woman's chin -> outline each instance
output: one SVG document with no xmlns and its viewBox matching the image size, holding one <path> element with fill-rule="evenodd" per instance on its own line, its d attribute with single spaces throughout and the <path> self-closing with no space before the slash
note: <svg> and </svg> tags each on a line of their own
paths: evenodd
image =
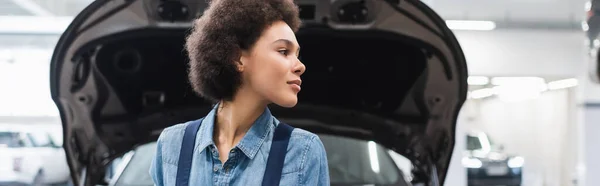
<svg viewBox="0 0 600 186">
<path fill-rule="evenodd" d="M 291 108 L 295 106 L 298 102 L 297 96 L 292 96 L 294 97 L 291 97 L 276 101 L 274 103 L 282 107 L 287 108 Z"/>
</svg>

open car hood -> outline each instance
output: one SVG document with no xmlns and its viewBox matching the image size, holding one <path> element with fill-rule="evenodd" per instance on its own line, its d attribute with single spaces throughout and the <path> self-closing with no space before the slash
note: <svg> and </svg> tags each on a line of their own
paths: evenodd
<svg viewBox="0 0 600 186">
<path fill-rule="evenodd" d="M 454 145 L 456 117 L 466 97 L 467 85 L 467 72 L 465 58 L 457 41 L 442 19 L 424 4 L 418 1 L 380 0 L 363 1 L 351 0 L 326 1 L 320 0 L 295 0 L 300 7 L 304 24 L 296 35 L 303 50 L 300 58 L 310 69 L 303 75 L 303 90 L 299 95 L 299 104 L 290 110 L 271 106 L 272 113 L 281 120 L 316 133 L 324 133 L 374 141 L 410 159 L 415 167 L 413 181 L 430 185 L 443 185 Z M 194 17 L 201 15 L 207 3 L 196 0 L 165 1 L 153 0 L 96 0 L 77 16 L 59 40 L 51 61 L 51 89 L 52 97 L 59 109 L 64 129 L 64 145 L 74 182 L 86 185 L 102 184 L 105 168 L 112 160 L 139 145 L 156 140 L 162 129 L 169 126 L 202 117 L 211 109 L 211 105 L 194 94 L 187 82 L 187 59 L 183 49 L 184 39 Z"/>
</svg>

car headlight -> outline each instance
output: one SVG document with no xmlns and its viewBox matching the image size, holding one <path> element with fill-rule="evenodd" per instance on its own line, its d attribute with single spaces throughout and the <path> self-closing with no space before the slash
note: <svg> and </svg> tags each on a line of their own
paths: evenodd
<svg viewBox="0 0 600 186">
<path fill-rule="evenodd" d="M 478 158 L 465 157 L 462 159 L 462 163 L 464 167 L 471 168 L 480 168 L 482 167 L 482 163 L 481 160 L 477 159 Z"/>
<path fill-rule="evenodd" d="M 515 156 L 517 157 L 513 157 L 508 160 L 508 166 L 511 168 L 519 168 L 523 166 L 524 164 L 524 158 L 519 156 Z"/>
</svg>

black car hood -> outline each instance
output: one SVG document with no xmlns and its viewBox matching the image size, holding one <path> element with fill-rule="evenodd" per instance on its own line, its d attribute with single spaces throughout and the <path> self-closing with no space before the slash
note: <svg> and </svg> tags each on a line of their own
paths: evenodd
<svg viewBox="0 0 600 186">
<path fill-rule="evenodd" d="M 467 72 L 465 59 L 457 40 L 441 18 L 420 1 L 378 0 L 367 1 L 363 4 L 352 1 L 297 0 L 304 24 L 296 35 L 303 49 L 301 59 L 309 68 L 303 76 L 303 89 L 299 96 L 299 105 L 288 110 L 271 105 L 272 113 L 283 121 L 316 133 L 326 133 L 374 141 L 410 159 L 415 166 L 415 181 L 431 185 L 443 185 L 454 145 L 456 117 L 466 97 L 467 85 Z M 155 140 L 164 127 L 203 117 L 212 106 L 194 94 L 187 82 L 187 60 L 183 48 L 184 38 L 190 27 L 192 18 L 199 16 L 207 5 L 204 1 L 190 0 L 181 1 L 137 0 L 96 0 L 78 15 L 59 40 L 51 61 L 51 95 L 59 109 L 64 129 L 64 144 L 74 182 L 89 185 L 102 184 L 105 167 L 115 158 L 139 145 Z"/>
</svg>

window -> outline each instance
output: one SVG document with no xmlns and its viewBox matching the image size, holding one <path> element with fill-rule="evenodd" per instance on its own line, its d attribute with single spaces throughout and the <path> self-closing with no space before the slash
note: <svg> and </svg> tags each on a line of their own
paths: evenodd
<svg viewBox="0 0 600 186">
<path fill-rule="evenodd" d="M 467 136 L 467 150 L 478 150 L 482 149 L 482 144 L 480 142 L 479 138 L 475 136 Z"/>
<path fill-rule="evenodd" d="M 13 148 L 24 147 L 25 145 L 23 141 L 19 139 L 18 133 L 10 132 L 0 132 L 0 147 L 3 146 L 10 147 L 8 148 Z"/>
<path fill-rule="evenodd" d="M 17 132 L 0 132 L 0 147 L 5 146 L 10 148 L 14 148 L 31 147 L 32 145 L 30 140 L 26 138 L 25 138 Z"/>
<path fill-rule="evenodd" d="M 33 146 L 38 147 L 56 147 L 56 146 L 48 134 L 44 133 L 28 133 L 28 136 L 31 140 L 33 144 Z"/>
</svg>

